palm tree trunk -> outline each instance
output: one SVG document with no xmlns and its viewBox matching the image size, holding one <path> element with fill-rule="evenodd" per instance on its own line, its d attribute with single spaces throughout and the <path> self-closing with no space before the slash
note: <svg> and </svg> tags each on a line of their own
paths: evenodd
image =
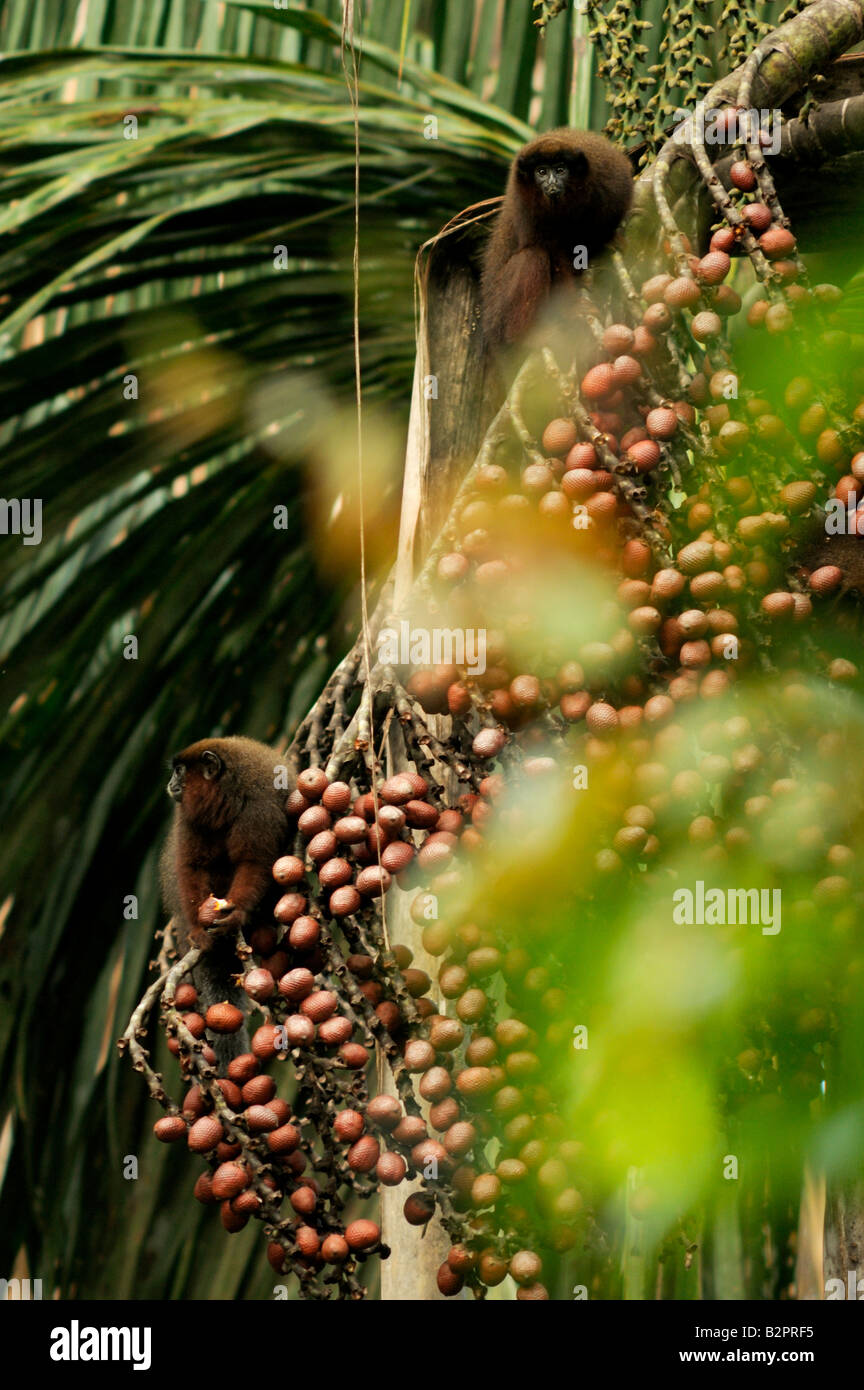
<svg viewBox="0 0 864 1390">
<path fill-rule="evenodd" d="M 393 602 L 393 611 L 404 614 L 410 590 L 425 553 L 447 515 L 461 478 L 474 455 L 487 422 L 493 417 L 493 373 L 487 368 L 477 327 L 477 281 L 467 249 L 464 257 L 437 257 L 433 248 L 420 296 L 421 312 L 403 488 L 402 510 Z M 384 1301 L 443 1301 L 436 1282 L 436 1272 L 445 1259 L 451 1241 L 437 1220 L 424 1229 L 407 1225 L 402 1210 L 407 1195 L 422 1185 L 417 1183 L 383 1189 L 381 1199 L 382 1235 L 393 1254 L 382 1264 L 381 1296 Z M 413 954 L 413 964 L 435 978 L 438 963 L 423 949 L 422 928 L 409 914 L 410 895 L 395 890 L 387 899 L 387 927 L 391 945 L 405 944 Z M 394 720 L 387 739 L 387 769 L 390 776 L 408 766 L 400 726 Z M 450 732 L 450 716 L 427 716 L 432 733 L 446 745 Z M 456 774 L 440 769 L 450 799 L 456 797 Z M 379 1058 L 379 1078 L 383 1089 L 392 1090 L 392 1077 Z M 446 260 L 445 275 L 436 275 L 436 259 Z"/>
</svg>

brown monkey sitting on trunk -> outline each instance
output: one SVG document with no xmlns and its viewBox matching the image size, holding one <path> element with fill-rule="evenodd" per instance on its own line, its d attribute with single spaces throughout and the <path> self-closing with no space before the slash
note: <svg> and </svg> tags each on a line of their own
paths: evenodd
<svg viewBox="0 0 864 1390">
<path fill-rule="evenodd" d="M 235 927 L 248 928 L 260 914 L 272 921 L 272 908 L 280 892 L 272 877 L 272 865 L 283 851 L 289 830 L 285 811 L 286 791 L 273 786 L 281 761 L 279 753 L 244 736 L 200 740 L 173 758 L 168 791 L 175 802 L 174 822 L 162 853 L 161 870 L 164 904 L 172 916 L 177 944 L 183 954 L 194 944 L 208 953 L 192 972 L 201 1010 L 225 999 L 241 1006 L 243 998 L 229 980 L 239 967 L 229 942 L 218 939 Z M 216 1049 L 220 1064 L 241 1050 L 239 1034 L 223 1040 L 231 1046 Z"/>
<path fill-rule="evenodd" d="M 208 928 L 221 933 L 235 927 L 246 927 L 269 893 L 276 894 L 271 867 L 281 852 L 287 834 L 286 791 L 273 786 L 281 759 L 275 751 L 249 738 L 230 737 L 201 740 L 174 757 L 168 791 L 176 804 L 174 822 L 162 856 L 162 880 L 166 906 L 180 923 L 181 945 L 188 941 L 206 947 L 210 940 Z M 214 916 L 200 910 L 211 896 L 225 900 Z"/>
<path fill-rule="evenodd" d="M 583 266 L 574 264 L 577 248 L 584 247 L 589 258 L 607 246 L 631 206 L 634 180 L 629 160 L 606 139 L 590 132 L 558 129 L 539 137 L 524 147 L 513 160 L 501 210 L 485 250 L 481 284 L 482 319 L 485 336 L 493 346 L 502 347 L 521 342 L 536 321 L 539 312 L 555 290 L 576 282 Z"/>
</svg>

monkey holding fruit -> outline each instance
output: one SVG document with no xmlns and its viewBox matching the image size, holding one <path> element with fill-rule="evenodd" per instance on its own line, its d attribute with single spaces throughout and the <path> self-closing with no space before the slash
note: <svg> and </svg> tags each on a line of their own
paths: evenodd
<svg viewBox="0 0 864 1390">
<path fill-rule="evenodd" d="M 201 740 L 174 757 L 168 791 L 175 803 L 174 822 L 162 855 L 162 881 L 165 904 L 175 920 L 180 945 L 208 946 L 211 932 L 222 933 L 236 927 L 245 928 L 275 889 L 271 867 L 282 852 L 288 829 L 285 807 L 286 791 L 273 786 L 281 757 L 273 750 L 244 736 Z"/>
<path fill-rule="evenodd" d="M 574 265 L 577 250 L 584 247 L 589 258 L 604 248 L 611 240 L 632 205 L 633 177 L 629 159 L 606 139 L 594 133 L 561 128 L 536 138 L 520 150 L 512 163 L 502 207 L 485 250 L 481 283 L 482 323 L 487 341 L 497 349 L 521 343 L 554 293 L 577 282 L 582 267 Z"/>
<path fill-rule="evenodd" d="M 285 810 L 286 790 L 274 787 L 281 756 L 269 747 L 243 736 L 199 740 L 172 759 L 172 773 L 167 789 L 175 803 L 174 822 L 162 852 L 161 871 L 164 904 L 172 918 L 177 945 L 183 954 L 194 944 L 208 952 L 192 973 L 203 1007 L 226 999 L 243 1003 L 229 977 L 238 970 L 236 958 L 218 939 L 235 928 L 247 929 L 280 892 L 272 877 L 272 864 L 282 854 L 289 830 Z"/>
</svg>

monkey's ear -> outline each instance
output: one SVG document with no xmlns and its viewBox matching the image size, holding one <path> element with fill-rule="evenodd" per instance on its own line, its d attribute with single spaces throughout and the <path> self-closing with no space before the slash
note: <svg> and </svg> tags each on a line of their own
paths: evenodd
<svg viewBox="0 0 864 1390">
<path fill-rule="evenodd" d="M 217 754 L 210 750 L 206 750 L 201 755 L 202 772 L 205 779 L 211 780 L 218 776 L 221 772 L 223 767 L 222 761 Z"/>
</svg>

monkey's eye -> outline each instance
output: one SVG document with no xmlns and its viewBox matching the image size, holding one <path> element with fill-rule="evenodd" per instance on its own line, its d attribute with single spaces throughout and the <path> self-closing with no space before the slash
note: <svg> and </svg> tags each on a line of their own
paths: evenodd
<svg viewBox="0 0 864 1390">
<path fill-rule="evenodd" d="M 548 172 L 547 166 L 543 165 L 538 167 L 535 172 L 541 176 L 545 176 Z"/>
<path fill-rule="evenodd" d="M 205 751 L 201 756 L 202 772 L 205 779 L 210 780 L 216 777 L 219 773 L 221 769 L 221 762 L 217 755 L 211 751 Z"/>
<path fill-rule="evenodd" d="M 566 176 L 568 170 L 566 164 L 560 164 L 555 167 L 555 173 L 562 176 Z"/>
</svg>

